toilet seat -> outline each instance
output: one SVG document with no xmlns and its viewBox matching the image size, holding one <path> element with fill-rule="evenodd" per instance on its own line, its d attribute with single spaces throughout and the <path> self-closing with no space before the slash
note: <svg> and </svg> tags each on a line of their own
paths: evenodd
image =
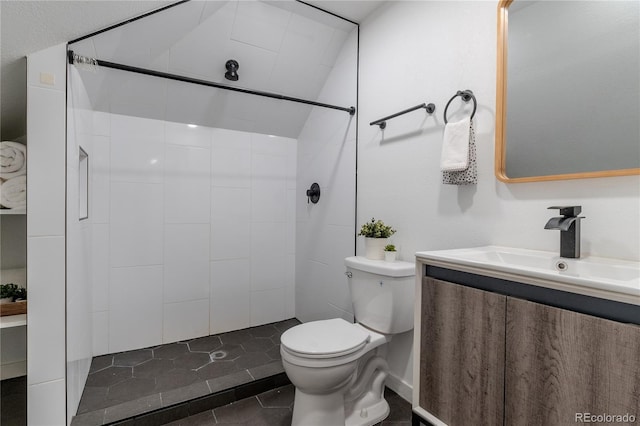
<svg viewBox="0 0 640 426">
<path fill-rule="evenodd" d="M 363 329 L 340 318 L 326 320 L 314 321 L 296 326 L 286 331 L 281 337 L 281 345 L 290 353 L 298 357 L 310 359 L 336 358 L 351 354 L 360 350 L 370 341 L 371 335 Z"/>
</svg>

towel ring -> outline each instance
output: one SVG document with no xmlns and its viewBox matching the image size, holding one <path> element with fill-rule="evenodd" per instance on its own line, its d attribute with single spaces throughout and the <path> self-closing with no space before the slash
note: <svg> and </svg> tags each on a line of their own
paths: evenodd
<svg viewBox="0 0 640 426">
<path fill-rule="evenodd" d="M 469 102 L 472 98 L 474 105 L 473 110 L 470 119 L 474 119 L 473 118 L 476 112 L 477 106 L 477 102 L 475 96 L 471 90 L 468 89 L 463 91 L 459 91 L 450 99 L 446 105 L 444 112 L 444 120 L 446 125 L 448 123 L 447 116 L 447 110 L 450 104 L 456 97 L 460 96 L 464 102 Z"/>
</svg>

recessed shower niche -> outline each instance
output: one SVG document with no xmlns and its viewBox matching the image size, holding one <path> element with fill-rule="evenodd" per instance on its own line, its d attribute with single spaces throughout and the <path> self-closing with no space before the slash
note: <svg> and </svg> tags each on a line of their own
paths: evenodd
<svg viewBox="0 0 640 426">
<path fill-rule="evenodd" d="M 283 379 L 279 356 L 279 336 L 289 325 L 329 315 L 349 317 L 351 309 L 348 289 L 333 289 L 318 295 L 318 289 L 342 274 L 342 259 L 353 254 L 354 246 L 358 26 L 354 23 L 299 2 L 190 1 L 69 43 L 67 138 L 67 210 L 67 230 L 67 387 L 68 421 L 101 424 L 168 407 L 154 401 L 161 392 L 174 391 L 184 396 L 170 401 L 187 404 L 190 396 L 203 398 L 197 387 L 207 386 L 208 393 L 256 380 L 263 386 Z M 322 203 L 307 203 L 306 190 L 316 181 L 322 189 Z M 89 157 L 86 187 L 79 183 L 84 165 L 77 153 L 80 145 Z M 83 399 L 95 394 L 102 391 L 101 404 L 86 412 Z M 83 192 L 85 187 L 88 219 L 80 221 Z M 145 410 L 127 409 L 146 401 Z M 210 374 L 202 381 L 205 367 Z M 231 72 L 237 80 L 224 77 Z"/>
</svg>

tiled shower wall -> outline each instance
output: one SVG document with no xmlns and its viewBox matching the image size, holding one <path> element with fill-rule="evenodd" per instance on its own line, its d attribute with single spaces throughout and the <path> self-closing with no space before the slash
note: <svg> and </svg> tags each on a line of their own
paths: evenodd
<svg viewBox="0 0 640 426">
<path fill-rule="evenodd" d="M 93 120 L 91 206 L 93 258 L 93 355 L 139 348 L 273 322 L 294 316 L 296 140 L 285 138 L 96 112 Z"/>
</svg>

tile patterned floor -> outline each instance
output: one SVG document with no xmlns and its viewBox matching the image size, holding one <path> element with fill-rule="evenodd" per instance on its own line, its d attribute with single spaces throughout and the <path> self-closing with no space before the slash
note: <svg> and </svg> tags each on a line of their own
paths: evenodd
<svg viewBox="0 0 640 426">
<path fill-rule="evenodd" d="M 167 424 L 167 426 L 210 426 L 214 425 L 235 426 L 290 426 L 294 397 L 294 389 L 293 385 L 289 385 L 260 394 L 254 397 L 248 398 Z M 411 426 L 411 405 L 394 392 L 387 388 L 384 395 L 390 406 L 390 415 L 378 426 Z"/>
<path fill-rule="evenodd" d="M 280 337 L 283 332 L 300 323 L 295 318 L 285 321 L 242 330 L 149 348 L 101 356 L 93 359 L 89 374 L 76 416 L 71 425 L 102 425 L 221 391 L 283 372 L 280 356 Z"/>
</svg>

